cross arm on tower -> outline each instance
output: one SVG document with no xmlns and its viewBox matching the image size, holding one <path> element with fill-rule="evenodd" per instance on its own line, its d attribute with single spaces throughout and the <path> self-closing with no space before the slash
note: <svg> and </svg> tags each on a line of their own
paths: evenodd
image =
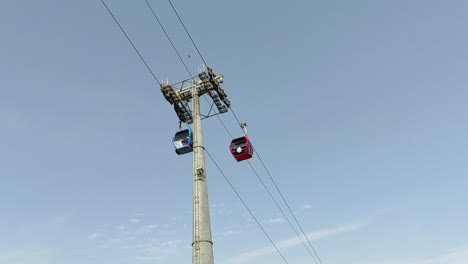
<svg viewBox="0 0 468 264">
<path fill-rule="evenodd" d="M 209 66 L 205 72 L 205 67 L 200 67 L 198 76 L 184 80 L 173 85 L 169 84 L 169 81 L 161 83 L 161 91 L 168 102 L 175 107 L 174 109 L 181 122 L 191 124 L 193 121 L 192 113 L 188 104 L 193 97 L 194 93 L 200 96 L 207 93 L 220 113 L 226 113 L 231 104 L 224 90 L 221 86 L 224 79 L 224 75 L 216 75 Z"/>
</svg>

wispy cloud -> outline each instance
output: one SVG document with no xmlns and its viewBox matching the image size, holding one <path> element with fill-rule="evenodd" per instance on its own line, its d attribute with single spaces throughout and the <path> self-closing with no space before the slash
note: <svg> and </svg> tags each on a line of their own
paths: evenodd
<svg viewBox="0 0 468 264">
<path fill-rule="evenodd" d="M 89 235 L 88 234 L 88 239 L 93 240 L 94 240 L 101 236 L 101 233 L 98 231 L 97 231 L 93 233 Z"/>
<path fill-rule="evenodd" d="M 181 246 L 185 247 L 190 244 L 190 241 L 186 240 L 170 240 L 172 241 L 168 241 L 162 242 L 159 246 L 162 248 L 177 248 Z"/>
<path fill-rule="evenodd" d="M 371 263 L 390 264 L 464 264 L 468 263 L 468 245 L 466 246 L 457 248 L 447 251 L 447 252 L 430 257 L 410 260 L 406 260 L 384 261 L 374 261 Z"/>
<path fill-rule="evenodd" d="M 241 214 L 243 215 L 241 216 L 245 219 L 246 219 L 247 222 L 252 222 L 253 220 L 252 216 L 249 214 L 251 213 L 245 212 Z M 256 215 L 256 211 L 253 211 L 252 214 L 255 215 Z"/>
<path fill-rule="evenodd" d="M 142 222 L 142 220 L 138 218 L 134 218 L 136 217 L 129 219 L 129 222 L 135 224 Z"/>
<path fill-rule="evenodd" d="M 163 257 L 163 255 L 174 254 L 178 253 L 191 247 L 191 241 L 187 240 L 175 239 L 177 240 L 158 241 L 158 240 L 142 243 L 122 246 L 121 249 L 131 249 L 135 250 L 140 253 L 140 256 L 150 259 Z"/>
<path fill-rule="evenodd" d="M 312 209 L 312 206 L 307 204 L 305 206 L 304 204 L 301 208 L 306 210 L 311 209 Z"/>
<path fill-rule="evenodd" d="M 150 225 L 146 225 L 142 226 L 135 230 L 129 231 L 126 232 L 127 235 L 144 235 L 152 233 L 158 228 L 158 225 L 156 224 L 152 224 Z"/>
<path fill-rule="evenodd" d="M 216 204 L 212 204 L 211 207 L 213 208 L 217 208 L 224 207 L 225 204 L 223 203 L 214 203 Z"/>
<path fill-rule="evenodd" d="M 226 207 L 224 203 L 220 202 L 222 203 L 216 203 L 211 205 L 211 212 L 216 214 L 219 215 L 229 215 L 233 213 L 233 211 L 229 209 L 228 208 L 230 207 Z"/>
<path fill-rule="evenodd" d="M 116 250 L 121 251 L 129 257 L 137 261 L 161 260 L 161 259 L 185 252 L 191 252 L 186 249 L 191 247 L 191 241 L 180 239 L 174 239 L 174 235 L 171 229 L 177 225 L 177 217 L 168 218 L 169 223 L 151 223 L 148 217 L 143 218 L 134 214 L 121 224 L 107 224 L 93 231 L 88 233 L 87 238 L 94 243 L 99 250 Z"/>
<path fill-rule="evenodd" d="M 132 257 L 136 260 L 141 261 L 149 261 L 153 262 L 155 261 L 159 261 L 163 259 L 161 256 L 138 256 L 140 255 Z"/>
<path fill-rule="evenodd" d="M 278 217 L 276 218 L 266 219 L 262 220 L 262 223 L 267 224 L 279 224 L 285 222 L 284 218 L 280 217 Z"/>
<path fill-rule="evenodd" d="M 231 230 L 227 230 L 223 232 L 220 234 L 224 237 L 227 237 L 233 235 L 241 233 L 239 231 Z"/>
<path fill-rule="evenodd" d="M 101 225 L 94 230 L 90 230 L 86 235 L 90 244 L 92 244 L 99 250 L 119 251 L 127 257 L 137 263 L 145 263 L 149 261 L 163 262 L 162 259 L 170 258 L 175 255 L 179 255 L 185 252 L 190 253 L 191 241 L 184 240 L 185 236 L 178 236 L 174 230 L 181 230 L 184 226 L 177 216 L 167 218 L 165 223 L 154 223 L 155 219 L 151 219 L 151 217 L 132 214 L 126 218 L 120 223 Z"/>
<path fill-rule="evenodd" d="M 226 226 L 221 230 L 217 230 L 213 232 L 213 236 L 215 241 L 219 240 L 220 239 L 234 235 L 240 234 L 241 233 L 241 229 L 240 227 L 236 227 L 232 225 L 228 225 L 230 226 Z"/>
<path fill-rule="evenodd" d="M 366 222 L 364 223 L 357 223 L 330 228 L 308 233 L 306 234 L 309 240 L 316 240 L 328 237 L 339 234 L 344 233 L 355 231 L 364 227 L 369 224 Z M 260 257 L 276 253 L 276 249 L 272 246 L 262 248 L 246 252 L 245 252 L 222 263 L 228 264 L 245 263 L 251 262 Z M 302 238 L 296 237 L 289 238 L 275 243 L 279 250 L 283 250 L 301 245 L 302 243 L 301 239 L 305 240 L 305 236 L 300 237 Z"/>
<path fill-rule="evenodd" d="M 58 228 L 60 228 L 66 225 L 71 219 L 73 215 L 73 213 L 71 212 L 65 212 L 58 214 L 51 218 L 49 222 L 51 226 Z"/>
<path fill-rule="evenodd" d="M 17 264 L 51 264 L 55 263 L 55 253 L 50 249 L 17 249 L 19 250 L 5 251 L 0 251 L 0 263 Z"/>
</svg>

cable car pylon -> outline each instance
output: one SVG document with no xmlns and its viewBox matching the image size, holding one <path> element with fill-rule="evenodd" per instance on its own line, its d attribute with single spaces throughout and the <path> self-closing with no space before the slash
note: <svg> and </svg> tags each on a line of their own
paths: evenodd
<svg viewBox="0 0 468 264">
<path fill-rule="evenodd" d="M 198 70 L 198 76 L 171 85 L 168 80 L 160 84 L 161 90 L 165 98 L 173 107 L 181 123 L 193 124 L 192 135 L 188 130 L 185 132 L 179 131 L 174 138 L 173 142 L 176 149 L 176 153 L 181 154 L 187 153 L 193 150 L 193 227 L 192 260 L 192 264 L 213 264 L 213 243 L 212 239 L 209 208 L 204 151 L 202 132 L 202 116 L 200 108 L 200 97 L 205 94 L 209 95 L 213 102 L 207 115 L 203 115 L 203 119 L 211 116 L 228 112 L 230 104 L 226 94 L 220 85 L 223 81 L 223 75 L 215 75 L 211 68 L 201 65 Z M 194 138 L 191 146 L 186 145 L 182 138 L 188 139 L 189 135 Z M 218 110 L 218 114 L 213 111 L 214 105 Z M 188 102 L 192 101 L 192 111 L 190 108 Z M 179 132 L 183 132 L 181 138 L 177 137 Z"/>
</svg>

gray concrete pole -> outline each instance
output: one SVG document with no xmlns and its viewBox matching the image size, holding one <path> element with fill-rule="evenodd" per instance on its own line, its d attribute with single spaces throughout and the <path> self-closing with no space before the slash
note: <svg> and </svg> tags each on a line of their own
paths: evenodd
<svg viewBox="0 0 468 264">
<path fill-rule="evenodd" d="M 207 188 L 203 141 L 202 136 L 202 132 L 199 96 L 195 87 L 193 97 L 193 149 L 194 167 L 193 190 L 193 223 L 192 264 L 213 264 L 213 245 L 211 233 L 211 229 Z"/>
</svg>

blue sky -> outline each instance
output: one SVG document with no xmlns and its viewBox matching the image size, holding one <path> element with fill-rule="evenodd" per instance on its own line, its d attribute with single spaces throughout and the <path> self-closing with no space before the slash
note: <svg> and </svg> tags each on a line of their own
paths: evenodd
<svg viewBox="0 0 468 264">
<path fill-rule="evenodd" d="M 467 98 L 468 38 L 466 1 L 363 1 L 178 1 L 174 2 L 209 65 L 217 72 L 225 75 L 224 87 L 239 118 L 249 124 L 249 135 L 325 264 L 349 263 L 354 264 L 468 264 L 468 185 Z M 177 117 L 149 73 L 99 1 L 7 1 L 0 2 L 0 74 L 0 264 L 191 263 L 191 155 L 176 156 L 170 139 L 178 128 Z M 207 160 L 208 184 L 216 263 L 283 263 L 211 161 Z M 289 263 L 305 264 L 313 261 L 259 183 L 248 164 L 235 162 L 228 150 L 230 137 L 216 118 L 203 121 L 204 139 L 206 146 L 281 250 Z M 159 79 L 167 78 L 175 82 L 189 77 L 143 1 L 107 0 L 108 4 Z M 167 1 L 150 1 L 193 74 L 202 63 Z M 234 135 L 242 134 L 231 112 L 220 117 Z M 256 156 L 251 162 L 265 180 L 267 176 Z"/>
</svg>

